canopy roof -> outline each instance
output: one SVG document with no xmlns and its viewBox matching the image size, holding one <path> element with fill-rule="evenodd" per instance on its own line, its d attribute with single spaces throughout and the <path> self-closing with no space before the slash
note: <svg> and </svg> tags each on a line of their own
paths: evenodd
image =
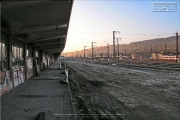
<svg viewBox="0 0 180 120">
<path fill-rule="evenodd" d="M 7 31 L 12 35 L 15 36 L 27 37 L 26 38 L 25 42 L 36 47 L 40 49 L 44 49 L 46 52 L 53 53 L 61 53 L 65 46 L 67 33 L 68 29 L 71 12 L 72 7 L 73 3 L 73 0 L 59 1 L 44 0 L 38 1 L 34 0 L 36 1 L 14 1 L 16 2 L 9 1 L 5 1 L 1 2 L 1 22 L 2 30 Z"/>
</svg>

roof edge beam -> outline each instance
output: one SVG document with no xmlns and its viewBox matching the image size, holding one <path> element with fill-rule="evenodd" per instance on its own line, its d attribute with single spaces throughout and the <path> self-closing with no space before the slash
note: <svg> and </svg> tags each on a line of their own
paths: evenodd
<svg viewBox="0 0 180 120">
<path fill-rule="evenodd" d="M 63 24 L 59 25 L 53 24 L 55 25 L 49 25 L 41 26 L 27 27 L 14 30 L 11 30 L 11 34 L 14 35 L 27 33 L 39 31 L 51 29 L 57 29 L 63 27 L 67 27 L 67 24 Z"/>
<path fill-rule="evenodd" d="M 37 44 L 35 45 L 38 46 L 36 45 L 40 46 L 52 45 L 56 44 L 61 43 L 60 41 L 58 42 L 47 43 Z"/>
<path fill-rule="evenodd" d="M 34 4 L 50 1 L 48 0 L 43 0 L 39 1 L 11 1 L 11 4 L 7 3 L 10 1 L 3 1 L 3 3 L 1 5 L 2 8 L 6 8 L 13 7 L 20 6 L 24 5 L 22 6 L 27 5 Z"/>
<path fill-rule="evenodd" d="M 62 49 L 58 48 L 54 48 L 52 49 L 47 50 L 47 49 L 44 51 L 60 51 Z"/>
<path fill-rule="evenodd" d="M 55 45 L 53 46 L 45 46 L 47 47 L 40 46 L 40 47 L 45 49 L 50 48 L 50 49 L 53 48 L 60 48 L 60 45 Z"/>
<path fill-rule="evenodd" d="M 62 36 L 51 37 L 42 39 L 30 40 L 26 42 L 28 43 L 33 42 L 44 41 L 54 39 L 65 37 L 66 37 L 66 35 L 60 35 Z"/>
</svg>

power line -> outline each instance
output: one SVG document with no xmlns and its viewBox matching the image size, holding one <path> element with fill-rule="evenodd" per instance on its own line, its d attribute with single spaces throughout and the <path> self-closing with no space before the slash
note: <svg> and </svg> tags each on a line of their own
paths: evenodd
<svg viewBox="0 0 180 120">
<path fill-rule="evenodd" d="M 159 36 L 164 35 L 173 35 L 175 33 L 170 33 L 156 34 L 142 33 L 135 34 L 129 33 L 125 33 L 120 35 L 144 35 L 142 36 L 151 35 L 155 35 Z M 108 33 L 94 32 L 89 32 L 75 31 L 68 31 L 71 32 L 81 33 L 85 33 L 98 34 L 111 34 L 113 33 Z"/>
</svg>

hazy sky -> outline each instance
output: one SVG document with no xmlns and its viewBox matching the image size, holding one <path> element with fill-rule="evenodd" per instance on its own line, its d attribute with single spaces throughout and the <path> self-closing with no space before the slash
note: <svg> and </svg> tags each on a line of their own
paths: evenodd
<svg viewBox="0 0 180 120">
<path fill-rule="evenodd" d="M 180 33 L 180 2 L 176 0 L 173 1 L 178 3 L 178 12 L 152 12 L 150 7 L 152 2 L 157 2 L 157 0 L 150 1 L 150 0 L 145 1 L 141 0 L 139 1 L 127 0 L 129 1 L 117 0 L 75 0 L 73 6 L 71 15 L 66 44 L 65 48 L 63 52 L 69 52 L 73 51 L 82 50 L 85 45 L 87 48 L 91 48 L 91 42 L 96 42 L 97 47 L 106 45 L 108 43 L 113 44 L 113 31 L 120 31 L 120 35 L 117 34 L 117 36 L 122 38 L 119 44 L 124 44 L 136 41 L 140 41 L 154 38 L 163 37 L 173 36 L 176 31 Z M 164 0 L 163 2 L 173 2 L 171 1 Z"/>
</svg>

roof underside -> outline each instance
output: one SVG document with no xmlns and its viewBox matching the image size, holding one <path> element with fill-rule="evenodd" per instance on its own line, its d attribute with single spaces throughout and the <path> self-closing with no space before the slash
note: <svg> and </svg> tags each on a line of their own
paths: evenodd
<svg viewBox="0 0 180 120">
<path fill-rule="evenodd" d="M 8 31 L 9 29 L 11 35 L 18 36 L 26 36 L 26 41 L 27 43 L 36 47 L 40 49 L 44 49 L 46 51 L 50 53 L 61 53 L 65 46 L 67 33 L 73 1 L 74 0 L 60 1 L 56 1 L 42 0 L 40 1 L 23 1 L 15 2 L 5 1 L 1 3 L 1 24 L 2 28 L 8 28 Z"/>
</svg>

